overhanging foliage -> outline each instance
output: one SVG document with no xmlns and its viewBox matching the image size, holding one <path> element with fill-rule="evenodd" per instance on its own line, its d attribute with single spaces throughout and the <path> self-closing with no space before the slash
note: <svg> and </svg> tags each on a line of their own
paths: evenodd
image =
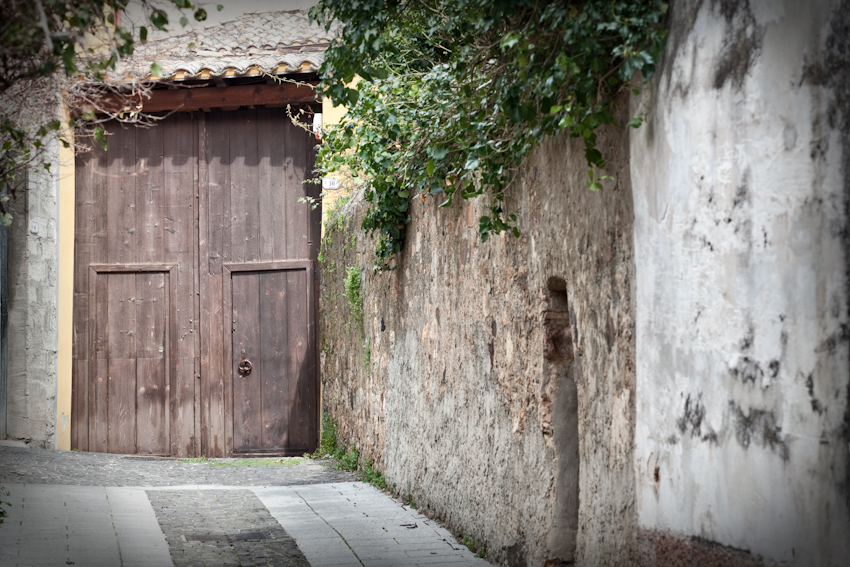
<svg viewBox="0 0 850 567">
<path fill-rule="evenodd" d="M 136 29 L 120 22 L 120 15 L 128 9 L 131 0 L 0 0 L 0 189 L 9 184 L 10 193 L 0 197 L 0 222 L 7 226 L 12 220 L 6 209 L 6 201 L 15 194 L 14 178 L 24 170 L 38 165 L 49 169 L 50 163 L 41 159 L 47 142 L 58 137 L 61 127 L 58 104 L 60 94 L 69 102 L 92 102 L 98 95 L 128 87 L 105 84 L 105 75 L 121 59 L 132 55 L 136 42 L 147 40 L 148 28 L 164 30 L 169 23 L 165 8 L 171 5 L 201 22 L 207 18 L 206 10 L 189 0 L 133 0 L 145 15 L 145 24 Z M 98 124 L 89 128 L 95 142 L 105 145 L 103 130 Z M 123 122 L 145 123 L 145 117 L 137 114 L 131 117 L 121 118 Z M 83 116 L 84 121 L 93 122 L 95 113 L 89 112 L 90 116 Z M 180 24 L 185 27 L 190 19 L 181 15 Z M 69 128 L 80 126 L 75 119 L 68 121 Z M 106 111 L 104 120 L 117 117 Z M 136 84 L 131 89 L 147 88 Z M 67 147 L 68 141 L 60 138 Z"/>
<path fill-rule="evenodd" d="M 368 183 L 366 198 L 370 205 L 362 228 L 377 235 L 378 268 L 388 268 L 392 257 L 403 248 L 410 198 L 437 194 L 445 207 L 457 197 L 468 199 L 489 191 L 492 195 L 489 213 L 478 220 L 481 238 L 506 230 L 519 234 L 515 216 L 503 210 L 505 192 L 524 157 L 546 137 L 565 131 L 584 140 L 590 190 L 600 189 L 598 169 L 606 163 L 596 144 L 598 127 L 614 123 L 613 95 L 629 85 L 636 70 L 651 78 L 666 35 L 660 24 L 667 7 L 661 0 L 539 2 L 531 0 L 322 0 L 311 11 L 311 17 L 328 28 L 334 18 L 345 23 L 341 40 L 334 41 L 326 54 L 322 86 L 333 101 L 350 107 L 341 124 L 326 130 L 318 162 L 324 175 L 341 169 L 361 172 Z M 351 86 L 356 76 L 361 78 L 355 89 Z M 639 126 L 639 118 L 629 125 Z"/>
</svg>

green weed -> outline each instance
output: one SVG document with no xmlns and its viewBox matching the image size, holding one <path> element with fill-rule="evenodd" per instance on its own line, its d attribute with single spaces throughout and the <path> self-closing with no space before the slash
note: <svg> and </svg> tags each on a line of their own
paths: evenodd
<svg viewBox="0 0 850 567">
<path fill-rule="evenodd" d="M 364 459 L 363 468 L 360 474 L 360 479 L 382 490 L 386 488 L 387 484 L 382 472 L 377 467 L 373 467 L 373 464 L 371 458 Z"/>
<path fill-rule="evenodd" d="M 486 558 L 486 548 L 475 543 L 475 542 L 471 537 L 465 536 L 462 541 L 463 545 L 467 547 L 480 558 Z"/>
<path fill-rule="evenodd" d="M 337 421 L 332 419 L 330 413 L 326 412 L 322 415 L 321 424 L 321 429 L 320 444 L 316 451 L 312 454 L 312 458 L 321 458 L 327 455 L 334 456 L 338 449 L 337 444 L 336 430 L 337 426 Z"/>
<path fill-rule="evenodd" d="M 239 459 L 231 461 L 209 461 L 209 465 L 213 467 L 270 467 L 296 465 L 305 460 L 301 457 L 292 457 L 290 458 L 283 458 L 271 459 L 267 458 L 245 459 Z"/>
<path fill-rule="evenodd" d="M 200 456 L 202 457 L 184 459 L 180 462 L 187 463 L 203 463 L 208 462 L 208 458 L 205 456 Z"/>
<path fill-rule="evenodd" d="M 409 505 L 412 509 L 417 509 L 417 505 L 413 499 L 412 494 L 408 493 L 407 497 Z"/>
<path fill-rule="evenodd" d="M 200 457 L 185 459 L 180 462 L 186 463 L 205 463 L 212 467 L 266 467 L 295 465 L 305 460 L 299 457 L 285 458 L 262 458 L 246 459 L 224 460 L 214 460 L 210 459 L 205 456 Z"/>
<path fill-rule="evenodd" d="M 338 470 L 353 471 L 358 469 L 359 453 L 356 448 L 352 446 L 348 452 L 343 453 L 341 447 L 334 456 L 337 463 L 336 467 Z"/>
<path fill-rule="evenodd" d="M 358 265 L 347 267 L 344 283 L 345 294 L 352 312 L 352 316 L 362 336 L 365 338 L 365 333 L 363 319 L 364 310 L 363 307 L 363 297 L 360 270 Z"/>
</svg>

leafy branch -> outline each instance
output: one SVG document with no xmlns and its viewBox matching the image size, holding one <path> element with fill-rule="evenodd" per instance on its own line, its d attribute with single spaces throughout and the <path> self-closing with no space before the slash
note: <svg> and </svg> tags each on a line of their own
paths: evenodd
<svg viewBox="0 0 850 567">
<path fill-rule="evenodd" d="M 324 175 L 343 169 L 361 172 L 369 182 L 365 197 L 370 205 L 361 226 L 376 237 L 378 269 L 390 269 L 392 258 L 403 249 L 411 199 L 438 196 L 441 206 L 449 206 L 457 196 L 466 200 L 489 192 L 489 212 L 478 220 L 481 239 L 506 230 L 518 236 L 517 215 L 505 210 L 505 197 L 524 158 L 547 137 L 563 132 L 584 142 L 590 190 L 601 190 L 599 171 L 607 164 L 597 145 L 598 128 L 615 123 L 614 95 L 629 87 L 636 71 L 651 78 L 666 35 L 660 24 L 667 6 L 659 0 L 627 1 L 597 0 L 550 2 L 531 0 L 403 0 L 395 3 L 378 0 L 323 0 L 310 11 L 311 18 L 329 29 L 335 20 L 345 23 L 341 39 L 333 42 L 325 56 L 322 86 L 333 101 L 350 107 L 340 125 L 325 130 L 317 164 Z"/>
<path fill-rule="evenodd" d="M 129 8 L 130 0 L 1 0 L 0 5 L 0 188 L 7 186 L 10 191 L 0 197 L 0 221 L 7 225 L 12 221 L 5 204 L 14 197 L 18 185 L 14 181 L 23 172 L 34 167 L 51 168 L 44 151 L 50 141 L 59 139 L 66 147 L 70 147 L 70 136 L 63 135 L 64 127 L 80 129 L 78 141 L 88 141 L 105 146 L 106 138 L 101 123 L 112 119 L 143 126 L 152 125 L 158 118 L 137 111 L 111 108 L 107 100 L 139 101 L 149 95 L 151 84 L 144 78 L 136 77 L 130 81 L 111 79 L 107 75 L 119 62 L 132 56 L 137 43 L 146 41 L 149 28 L 167 31 L 168 15 L 163 6 L 172 5 L 182 13 L 187 12 L 198 22 L 207 19 L 206 10 L 188 0 L 133 0 L 143 11 L 146 20 L 138 29 L 121 24 L 121 15 Z M 67 108 L 72 109 L 77 115 L 64 119 L 59 113 L 59 103 L 63 98 Z M 188 17 L 182 16 L 179 23 L 188 25 Z M 84 144 L 77 144 L 76 150 L 86 149 Z M 157 75 L 155 63 L 150 70 Z"/>
</svg>

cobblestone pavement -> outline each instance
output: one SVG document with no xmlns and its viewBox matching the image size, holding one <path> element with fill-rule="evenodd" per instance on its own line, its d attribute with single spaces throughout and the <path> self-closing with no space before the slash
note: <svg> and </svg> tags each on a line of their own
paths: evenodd
<svg viewBox="0 0 850 567">
<path fill-rule="evenodd" d="M 175 567 L 261 565 L 309 567 L 309 564 L 295 542 L 270 514 L 260 499 L 251 490 L 149 490 L 147 494 L 164 534 Z"/>
<path fill-rule="evenodd" d="M 193 463 L 180 459 L 129 456 L 0 446 L 0 483 L 57 484 L 91 486 L 131 486 L 135 487 L 203 485 L 254 486 L 275 486 L 323 483 L 356 480 L 354 474 L 334 470 L 327 466 L 327 461 L 305 460 L 295 465 L 253 466 L 215 466 L 209 462 Z M 236 459 L 214 459 L 215 464 L 233 463 Z"/>
</svg>

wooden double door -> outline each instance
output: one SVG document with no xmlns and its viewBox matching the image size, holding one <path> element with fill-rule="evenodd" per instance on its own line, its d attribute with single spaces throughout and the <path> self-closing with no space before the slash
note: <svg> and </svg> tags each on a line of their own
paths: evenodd
<svg viewBox="0 0 850 567">
<path fill-rule="evenodd" d="M 315 259 L 318 252 L 321 212 L 298 199 L 318 196 L 318 185 L 304 182 L 312 170 L 314 138 L 288 120 L 285 109 L 265 108 L 225 112 L 172 114 L 150 129 L 108 124 L 108 149 L 79 154 L 76 165 L 74 346 L 71 436 L 73 448 L 99 452 L 177 456 L 292 455 L 314 449 L 318 441 L 318 399 Z"/>
</svg>

